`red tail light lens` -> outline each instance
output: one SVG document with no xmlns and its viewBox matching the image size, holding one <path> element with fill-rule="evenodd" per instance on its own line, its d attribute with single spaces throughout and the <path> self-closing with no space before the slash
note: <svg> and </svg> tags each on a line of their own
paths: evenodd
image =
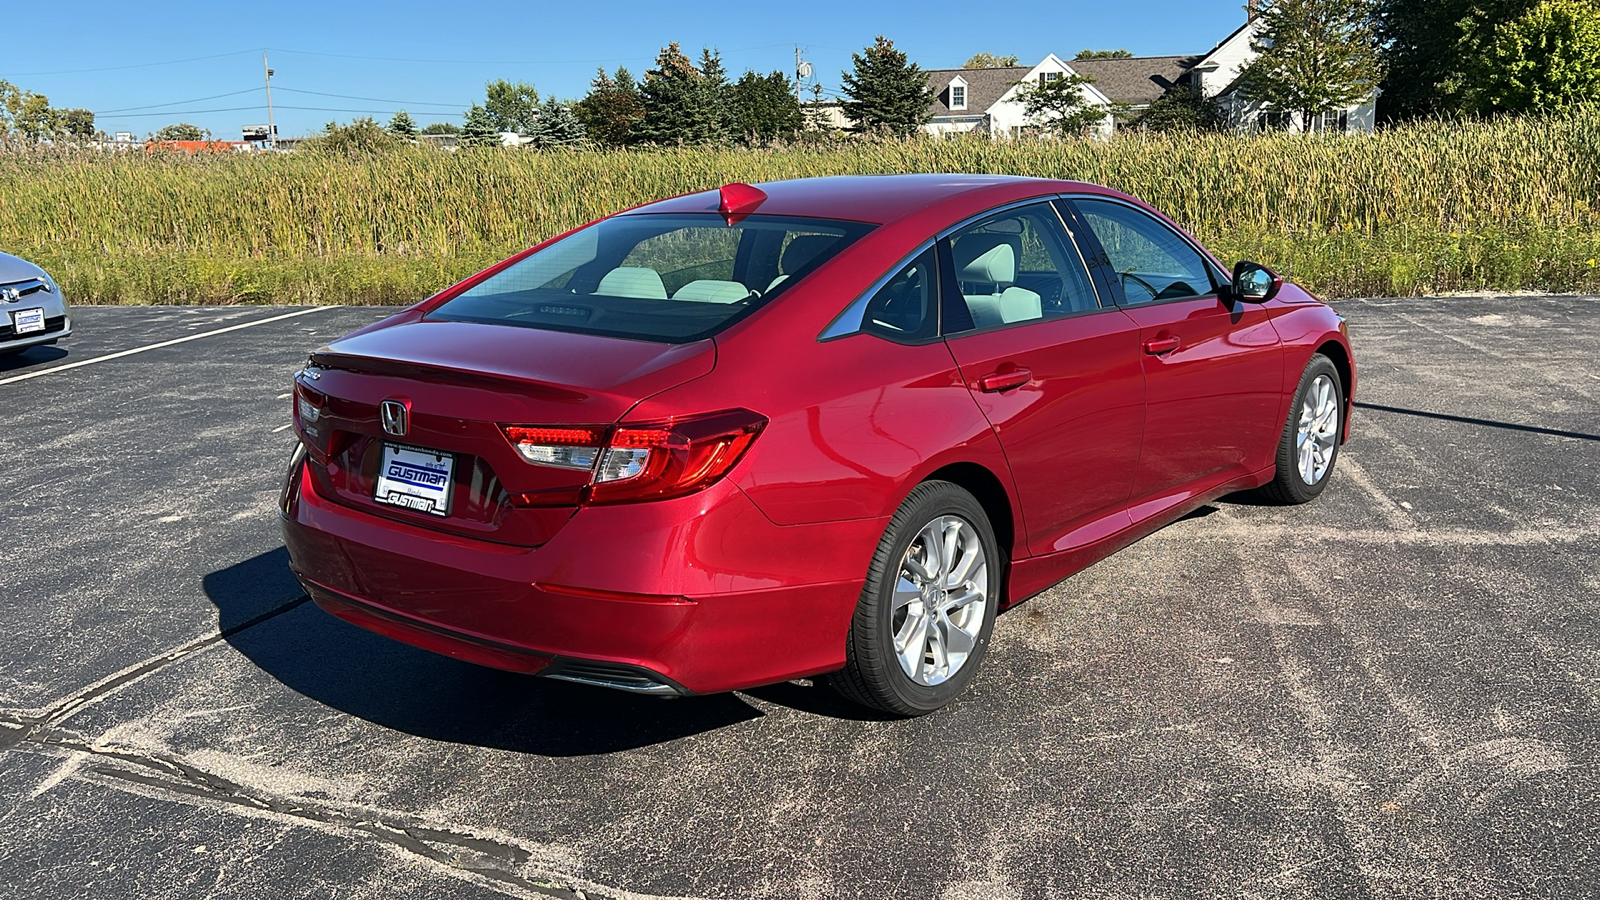
<svg viewBox="0 0 1600 900">
<path fill-rule="evenodd" d="M 590 484 L 582 491 L 579 503 L 585 505 L 633 502 L 682 496 L 710 486 L 734 467 L 767 422 L 766 417 L 741 409 L 657 422 L 629 423 L 615 427 L 559 426 L 504 426 L 504 431 L 523 458 L 532 464 L 591 470 Z M 562 497 L 527 494 L 514 498 L 518 505 L 570 504 L 570 495 Z"/>
</svg>

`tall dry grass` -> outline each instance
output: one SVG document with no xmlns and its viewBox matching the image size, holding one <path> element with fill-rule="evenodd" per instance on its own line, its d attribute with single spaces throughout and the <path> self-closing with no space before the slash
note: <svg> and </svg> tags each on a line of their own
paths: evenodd
<svg viewBox="0 0 1600 900">
<path fill-rule="evenodd" d="M 734 181 L 751 182 L 844 173 L 977 172 L 1082 179 L 1126 190 L 1164 209 L 1225 258 L 1259 258 L 1325 296 L 1411 294 L 1464 289 L 1600 290 L 1600 117 L 1576 113 L 1562 117 L 1474 123 L 1426 123 L 1367 135 L 1125 136 L 1109 143 L 959 139 L 837 143 L 760 149 L 540 152 L 494 150 L 455 153 L 413 146 L 357 157 L 322 154 L 191 156 L 54 149 L 0 154 L 0 248 L 37 260 L 80 302 L 410 302 L 546 236 L 625 206 Z"/>
</svg>

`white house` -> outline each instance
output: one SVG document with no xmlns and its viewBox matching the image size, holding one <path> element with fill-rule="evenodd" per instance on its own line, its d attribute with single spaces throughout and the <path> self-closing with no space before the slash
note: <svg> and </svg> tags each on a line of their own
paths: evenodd
<svg viewBox="0 0 1600 900">
<path fill-rule="evenodd" d="M 1239 132 L 1270 130 L 1302 131 L 1301 117 L 1297 112 L 1274 110 L 1245 97 L 1239 89 L 1239 76 L 1244 67 L 1257 56 L 1250 46 L 1261 27 L 1261 18 L 1253 16 L 1191 67 L 1188 80 L 1203 96 L 1216 102 L 1229 126 Z M 1313 131 L 1373 131 L 1375 124 L 1375 108 L 1377 93 L 1376 88 L 1368 98 L 1345 109 L 1327 112 L 1310 123 Z"/>
<path fill-rule="evenodd" d="M 936 93 L 930 107 L 932 118 L 923 130 L 938 135 L 980 131 L 996 138 L 1018 136 L 1026 129 L 1037 128 L 1040 123 L 1026 116 L 1020 93 L 1024 85 L 1043 83 L 1078 74 L 1072 66 L 1052 54 L 1031 68 L 1020 66 L 971 69 L 930 70 L 925 72 L 929 85 Z M 1090 84 L 1080 89 L 1090 105 L 1107 109 L 1107 113 L 1094 132 L 1100 136 L 1109 136 L 1114 126 L 1109 110 L 1112 101 Z"/>
</svg>

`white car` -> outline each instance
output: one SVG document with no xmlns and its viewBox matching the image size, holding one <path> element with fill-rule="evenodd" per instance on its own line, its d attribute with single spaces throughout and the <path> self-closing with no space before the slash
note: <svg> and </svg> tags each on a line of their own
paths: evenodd
<svg viewBox="0 0 1600 900">
<path fill-rule="evenodd" d="M 67 305 L 57 285 L 43 269 L 20 258 L 0 252 L 0 355 L 17 352 L 36 345 L 52 344 L 71 334 L 71 319 Z"/>
</svg>

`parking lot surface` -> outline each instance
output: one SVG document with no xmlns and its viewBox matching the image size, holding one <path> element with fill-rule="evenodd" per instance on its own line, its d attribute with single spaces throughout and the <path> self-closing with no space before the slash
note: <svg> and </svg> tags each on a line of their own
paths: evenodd
<svg viewBox="0 0 1600 900">
<path fill-rule="evenodd" d="M 308 604 L 287 569 L 274 501 L 290 448 L 288 380 L 311 348 L 388 313 L 366 308 L 79 308 L 71 341 L 0 361 L 0 548 L 0 895 L 23 897 L 557 897 L 966 898 L 1594 896 L 1600 853 L 1600 359 L 1600 298 L 1486 298 L 1344 301 L 1360 366 L 1354 434 L 1322 499 L 1290 510 L 1227 497 L 1000 616 L 985 671 L 954 707 L 911 722 L 873 719 L 810 683 L 666 702 L 472 667 L 354 629 Z M 202 333 L 207 336 L 57 371 L 61 367 Z"/>
</svg>

